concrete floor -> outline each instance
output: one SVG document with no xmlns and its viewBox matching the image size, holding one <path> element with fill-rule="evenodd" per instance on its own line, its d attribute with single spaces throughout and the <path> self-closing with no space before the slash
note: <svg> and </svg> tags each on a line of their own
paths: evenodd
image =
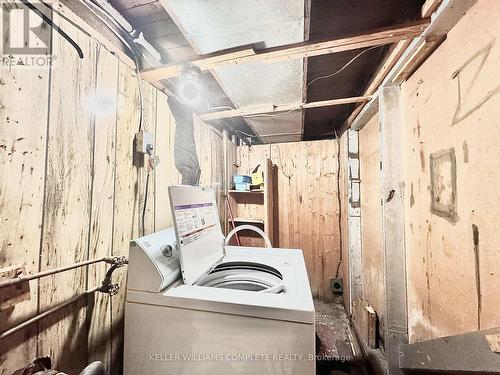
<svg viewBox="0 0 500 375">
<path fill-rule="evenodd" d="M 350 326 L 348 317 L 344 307 L 340 304 L 315 301 L 316 317 L 317 375 L 355 374 L 360 375 L 369 374 L 366 370 L 363 358 Z"/>
</svg>

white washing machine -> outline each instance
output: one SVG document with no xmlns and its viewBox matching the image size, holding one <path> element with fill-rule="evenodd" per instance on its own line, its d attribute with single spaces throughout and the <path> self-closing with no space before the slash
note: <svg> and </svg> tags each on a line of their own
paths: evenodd
<svg viewBox="0 0 500 375">
<path fill-rule="evenodd" d="M 259 374 L 315 374 L 315 341 L 314 308 L 302 251 L 295 249 L 254 248 L 225 246 L 213 190 L 198 187 L 172 186 L 169 191 L 175 227 L 131 241 L 125 314 L 124 374 L 128 375 L 149 374 L 165 375 L 170 374 Z"/>
</svg>

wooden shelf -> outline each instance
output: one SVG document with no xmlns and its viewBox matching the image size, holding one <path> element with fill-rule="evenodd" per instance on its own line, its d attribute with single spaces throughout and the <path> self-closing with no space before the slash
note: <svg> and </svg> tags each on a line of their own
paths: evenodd
<svg viewBox="0 0 500 375">
<path fill-rule="evenodd" d="M 255 190 L 245 191 L 233 190 L 229 190 L 229 193 L 232 194 L 264 194 L 264 190 Z"/>
<path fill-rule="evenodd" d="M 264 225 L 264 220 L 260 219 L 250 218 L 243 218 L 237 217 L 233 219 L 235 223 L 240 223 L 257 224 Z"/>
<path fill-rule="evenodd" d="M 269 157 L 260 161 L 252 160 L 251 164 L 238 167 L 237 173 L 247 175 L 255 168 L 255 165 L 260 164 L 260 169 L 263 173 L 263 187 L 258 189 L 247 191 L 241 191 L 233 189 L 228 189 L 227 194 L 229 206 L 234 217 L 234 222 L 235 226 L 240 226 L 246 224 L 257 226 L 266 233 L 273 244 L 274 242 L 273 228 L 274 220 L 274 205 L 273 200 L 275 188 L 274 179 L 273 165 Z M 242 246 L 262 246 L 263 242 L 260 236 L 252 234 L 247 231 L 243 231 L 239 236 Z"/>
</svg>

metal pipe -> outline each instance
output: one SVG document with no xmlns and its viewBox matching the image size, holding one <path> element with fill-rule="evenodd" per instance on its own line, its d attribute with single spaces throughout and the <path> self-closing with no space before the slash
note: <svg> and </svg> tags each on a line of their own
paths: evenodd
<svg viewBox="0 0 500 375">
<path fill-rule="evenodd" d="M 74 296 L 68 300 L 40 314 L 0 334 L 0 340 L 1 340 L 18 331 L 32 324 L 53 313 L 59 310 L 64 307 L 69 305 L 81 298 L 94 293 L 100 289 L 97 287 L 90 290 L 88 290 L 80 294 Z"/>
<path fill-rule="evenodd" d="M 16 284 L 51 275 L 63 272 L 69 270 L 85 266 L 96 263 L 102 262 L 111 263 L 115 263 L 116 257 L 104 257 L 100 258 L 84 261 L 70 265 L 56 268 L 29 275 L 21 275 L 15 278 L 6 280 L 0 281 L 0 288 L 11 286 Z"/>
</svg>

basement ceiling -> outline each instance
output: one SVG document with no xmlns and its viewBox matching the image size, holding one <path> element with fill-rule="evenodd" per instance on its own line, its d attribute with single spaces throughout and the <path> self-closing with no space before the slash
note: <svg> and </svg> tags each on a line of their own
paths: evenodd
<svg viewBox="0 0 500 375">
<path fill-rule="evenodd" d="M 268 48 L 304 41 L 304 4 L 302 0 L 285 1 L 279 0 L 212 0 L 208 1 L 198 0 L 160 0 L 185 36 L 199 54 L 207 54 L 235 47 L 256 44 L 260 48 Z M 260 62 L 228 66 L 214 70 L 213 74 L 236 107 L 243 107 L 263 105 L 298 104 L 302 103 L 303 63 L 302 58 L 271 64 Z M 267 116 L 254 116 L 245 119 L 263 141 L 276 141 L 277 136 L 284 141 L 302 140 L 302 114 L 300 110 L 287 114 L 274 115 L 272 123 Z"/>
<path fill-rule="evenodd" d="M 136 29 L 143 32 L 146 38 L 162 55 L 162 63 L 170 63 L 229 48 L 251 45 L 258 49 L 305 41 L 320 41 L 394 25 L 419 19 L 424 0 L 171 0 L 111 0 L 112 5 L 116 7 Z M 305 101 L 309 102 L 349 97 L 361 96 L 391 46 L 380 46 L 366 51 L 358 50 L 269 64 L 258 62 L 221 68 L 201 74 L 201 80 L 206 88 L 207 103 L 195 110 L 200 113 L 219 110 L 260 105 L 300 104 Z M 345 129 L 346 120 L 355 108 L 355 103 L 338 106 L 299 110 L 258 117 L 230 118 L 212 121 L 213 125 L 220 128 L 226 127 L 243 137 L 252 134 L 254 142 L 278 142 L 333 138 Z M 361 52 L 363 52 L 342 71 L 330 77 Z M 168 87 L 175 87 L 176 79 L 161 82 Z"/>
</svg>

